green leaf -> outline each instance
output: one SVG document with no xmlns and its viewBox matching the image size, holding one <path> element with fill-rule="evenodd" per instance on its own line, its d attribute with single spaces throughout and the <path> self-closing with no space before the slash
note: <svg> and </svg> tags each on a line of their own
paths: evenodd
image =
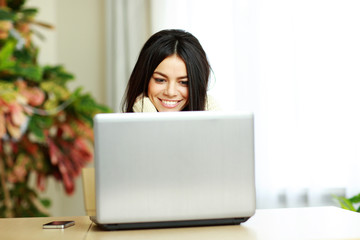
<svg viewBox="0 0 360 240">
<path fill-rule="evenodd" d="M 356 212 L 360 212 L 360 206 L 359 206 L 356 211 Z"/>
<path fill-rule="evenodd" d="M 59 101 L 55 98 L 49 98 L 43 105 L 45 110 L 51 111 L 57 108 L 58 104 L 59 106 Z"/>
<path fill-rule="evenodd" d="M 40 86 L 41 88 L 48 93 L 52 93 L 56 96 L 56 100 L 66 100 L 70 97 L 70 93 L 68 89 L 64 86 L 58 84 L 58 83 L 51 81 L 45 81 L 40 84 Z"/>
<path fill-rule="evenodd" d="M 43 142 L 45 141 L 45 137 L 44 133 L 42 129 L 39 125 L 39 118 L 42 118 L 35 115 L 30 119 L 28 127 L 30 131 L 31 132 L 35 135 L 38 141 Z"/>
<path fill-rule="evenodd" d="M 40 199 L 40 201 L 44 207 L 49 208 L 51 205 L 51 200 L 47 198 L 42 198 L 44 199 Z"/>
<path fill-rule="evenodd" d="M 65 85 L 69 80 L 73 80 L 74 78 L 74 76 L 70 73 L 69 73 L 60 65 L 56 65 L 58 66 L 45 66 L 43 70 L 44 74 L 43 75 L 44 80 L 50 80 L 60 85 L 65 86 Z"/>
<path fill-rule="evenodd" d="M 31 18 L 30 19 L 34 17 L 38 12 L 39 11 L 35 8 L 27 8 L 25 9 L 21 9 L 20 12 L 21 13 L 23 14 L 23 19 L 27 19 Z"/>
<path fill-rule="evenodd" d="M 30 120 L 33 125 L 34 123 L 37 127 L 44 128 L 49 128 L 53 124 L 53 120 L 52 118 L 47 116 L 33 115 Z"/>
<path fill-rule="evenodd" d="M 14 84 L 5 82 L 0 80 L 0 98 L 6 102 L 11 102 L 16 100 L 18 96 L 18 92 L 14 89 Z"/>
<path fill-rule="evenodd" d="M 22 7 L 24 4 L 26 0 L 6 0 L 7 4 L 8 7 L 15 11 L 19 11 Z"/>
<path fill-rule="evenodd" d="M 343 209 L 351 210 L 352 211 L 356 211 L 356 210 L 350 200 L 344 197 L 337 196 L 333 196 L 338 202 Z"/>
<path fill-rule="evenodd" d="M 36 139 L 36 141 L 40 143 L 44 143 L 46 139 L 45 138 L 44 129 L 48 129 L 52 126 L 53 122 L 53 118 L 49 116 L 47 116 L 33 115 L 30 120 L 29 123 L 28 127 L 30 132 L 35 135 Z"/>
<path fill-rule="evenodd" d="M 16 63 L 11 58 L 13 54 L 16 43 L 13 41 L 7 41 L 0 51 L 0 71 L 10 69 L 14 67 Z"/>
<path fill-rule="evenodd" d="M 81 91 L 84 89 L 82 87 L 78 87 L 78 89 L 77 87 L 71 95 L 72 96 L 70 97 L 75 99 L 81 96 Z"/>
<path fill-rule="evenodd" d="M 360 194 L 356 195 L 352 197 L 348 200 L 350 200 L 350 202 L 355 203 L 359 203 L 360 201 Z"/>
<path fill-rule="evenodd" d="M 37 50 L 33 48 L 25 48 L 25 47 L 19 50 L 14 50 L 14 57 L 16 58 L 17 62 L 26 63 L 32 65 L 36 60 L 37 54 Z"/>
<path fill-rule="evenodd" d="M 15 66 L 14 70 L 15 74 L 21 76 L 25 78 L 36 82 L 40 82 L 42 78 L 42 68 L 38 66 L 34 65 L 24 65 L 20 63 L 17 63 Z"/>
<path fill-rule="evenodd" d="M 95 114 L 100 113 L 111 112 L 111 109 L 103 105 L 99 104 L 94 100 L 90 94 L 87 94 L 81 95 L 78 88 L 76 92 L 71 96 L 74 98 L 74 102 L 70 105 L 70 108 L 74 114 L 75 114 L 81 119 L 85 121 L 91 125 L 92 127 L 93 122 L 92 120 Z"/>
<path fill-rule="evenodd" d="M 14 20 L 15 16 L 14 14 L 4 9 L 0 9 L 0 20 Z"/>
</svg>

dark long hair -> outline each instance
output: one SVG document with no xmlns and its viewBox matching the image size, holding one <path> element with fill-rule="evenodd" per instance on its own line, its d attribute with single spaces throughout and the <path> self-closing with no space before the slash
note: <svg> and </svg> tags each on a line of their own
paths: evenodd
<svg viewBox="0 0 360 240">
<path fill-rule="evenodd" d="M 210 66 L 206 54 L 198 40 L 191 34 L 185 31 L 173 29 L 174 30 L 163 30 L 152 35 L 144 45 L 140 53 L 137 61 L 131 75 L 128 83 L 122 108 L 122 112 L 133 112 L 133 106 L 138 96 L 142 95 L 147 97 L 149 82 L 157 66 L 166 58 L 175 54 L 181 58 L 185 63 L 187 71 L 188 80 L 189 96 L 188 105 L 182 110 L 187 111 L 205 110 L 208 84 L 210 72 Z"/>
</svg>

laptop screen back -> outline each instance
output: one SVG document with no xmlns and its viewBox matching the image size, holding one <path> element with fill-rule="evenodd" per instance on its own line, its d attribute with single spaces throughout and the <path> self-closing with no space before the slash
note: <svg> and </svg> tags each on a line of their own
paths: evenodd
<svg viewBox="0 0 360 240">
<path fill-rule="evenodd" d="M 95 155 L 97 220 L 101 223 L 116 223 L 170 221 L 225 218 L 251 216 L 255 210 L 254 155 L 253 118 L 251 114 L 217 112 L 179 112 L 175 113 L 138 113 L 100 114 L 95 117 Z"/>
</svg>

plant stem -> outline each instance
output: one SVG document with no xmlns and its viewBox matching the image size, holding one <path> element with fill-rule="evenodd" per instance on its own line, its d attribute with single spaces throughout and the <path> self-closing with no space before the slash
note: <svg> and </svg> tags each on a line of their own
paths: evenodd
<svg viewBox="0 0 360 240">
<path fill-rule="evenodd" d="M 0 169 L 1 185 L 4 192 L 4 202 L 6 209 L 5 213 L 5 217 L 14 217 L 13 214 L 13 206 L 10 195 L 9 191 L 6 185 L 5 174 L 5 170 L 4 163 L 3 159 L 0 159 Z"/>
<path fill-rule="evenodd" d="M 30 197 L 31 202 L 32 202 L 37 209 L 42 213 L 46 215 L 50 215 L 50 213 L 42 204 L 37 197 L 32 194 Z"/>
</svg>

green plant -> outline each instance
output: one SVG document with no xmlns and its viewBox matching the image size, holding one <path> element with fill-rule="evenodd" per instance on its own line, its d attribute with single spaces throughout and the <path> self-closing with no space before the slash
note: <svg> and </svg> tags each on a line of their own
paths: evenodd
<svg viewBox="0 0 360 240">
<path fill-rule="evenodd" d="M 67 194 L 72 194 L 74 190 L 74 179 L 80 174 L 81 168 L 93 159 L 93 143 L 92 118 L 96 113 L 105 112 L 111 112 L 109 108 L 96 102 L 90 94 L 83 93 L 80 87 L 71 93 L 66 84 L 74 79 L 73 75 L 65 70 L 64 66 L 40 66 L 37 61 L 39 49 L 33 44 L 32 39 L 35 32 L 31 27 L 36 24 L 45 27 L 52 27 L 34 20 L 37 10 L 24 7 L 25 0 L 0 0 L 0 217 L 46 216 L 50 201 L 39 197 L 37 190 L 45 190 L 47 177 L 53 177 L 62 183 Z M 29 183 L 31 174 L 36 175 L 36 184 Z"/>
<path fill-rule="evenodd" d="M 360 212 L 360 205 L 359 207 L 360 201 L 360 194 L 354 196 L 353 197 L 347 198 L 340 196 L 333 196 L 337 202 L 338 202 L 343 209 L 346 209 L 351 211 Z"/>
</svg>

